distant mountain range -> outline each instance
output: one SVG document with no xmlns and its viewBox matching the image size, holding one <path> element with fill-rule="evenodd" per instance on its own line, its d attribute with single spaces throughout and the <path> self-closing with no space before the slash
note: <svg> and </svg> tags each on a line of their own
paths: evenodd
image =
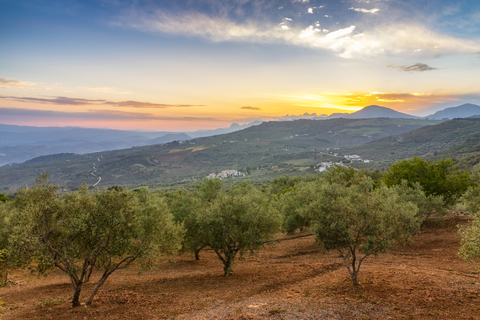
<svg viewBox="0 0 480 320">
<path fill-rule="evenodd" d="M 197 138 L 186 141 L 179 141 L 117 150 L 83 154 L 64 153 L 37 157 L 21 164 L 13 164 L 0 167 L 0 192 L 4 187 L 11 191 L 33 183 L 36 175 L 48 171 L 53 182 L 70 189 L 77 188 L 82 182 L 91 186 L 101 180 L 99 187 L 115 185 L 137 186 L 141 185 L 174 186 L 186 186 L 199 181 L 211 173 L 234 168 L 243 172 L 258 171 L 270 178 L 274 175 L 298 174 L 298 167 L 309 167 L 321 161 L 340 161 L 344 158 L 332 155 L 338 148 L 356 146 L 385 137 L 402 134 L 422 127 L 435 125 L 443 121 L 439 120 L 378 118 L 373 119 L 347 119 L 272 121 L 226 134 Z"/>
<path fill-rule="evenodd" d="M 6 125 L 0 124 L 0 165 L 12 163 L 20 163 L 39 156 L 62 153 L 73 153 L 82 154 L 102 151 L 123 149 L 135 146 L 143 146 L 168 143 L 170 142 L 231 133 L 257 125 L 261 125 L 262 121 L 256 121 L 248 124 L 240 125 L 234 122 L 230 127 L 211 130 L 201 130 L 193 132 L 177 132 L 153 131 L 149 132 L 71 127 L 37 127 Z M 317 116 L 313 114 L 305 114 L 301 116 L 287 116 L 277 119 L 281 121 L 292 121 L 303 117 L 311 119 L 322 120 L 338 118 L 355 119 L 389 118 L 400 119 L 441 119 L 465 118 L 480 115 L 480 106 L 473 104 L 465 104 L 460 106 L 444 109 L 424 118 L 403 113 L 381 106 L 371 105 L 351 114 L 345 113 L 335 113 L 329 116 Z"/>
<path fill-rule="evenodd" d="M 453 107 L 447 108 L 443 110 L 438 111 L 435 113 L 426 117 L 426 118 L 435 120 L 448 119 L 461 118 L 465 118 L 475 116 L 480 116 L 480 106 L 473 104 L 464 104 L 457 107 Z"/>
<path fill-rule="evenodd" d="M 11 163 L 20 163 L 44 155 L 66 153 L 73 153 L 82 154 L 102 151 L 124 149 L 133 147 L 167 143 L 174 141 L 188 140 L 193 138 L 204 137 L 228 133 L 244 129 L 262 122 L 254 122 L 249 124 L 241 125 L 234 123 L 230 127 L 211 130 L 203 130 L 192 132 L 150 132 L 71 127 L 39 127 L 8 125 L 0 124 L 0 166 Z"/>
</svg>

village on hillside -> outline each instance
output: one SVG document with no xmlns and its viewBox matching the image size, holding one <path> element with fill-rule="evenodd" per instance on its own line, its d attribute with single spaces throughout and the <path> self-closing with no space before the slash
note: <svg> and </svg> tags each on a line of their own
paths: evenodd
<svg viewBox="0 0 480 320">
<path fill-rule="evenodd" d="M 222 179 L 230 177 L 245 176 L 245 173 L 240 172 L 232 169 L 233 170 L 224 170 L 221 172 L 217 174 L 216 173 L 212 173 L 207 176 L 207 178 L 211 179 L 216 178 Z"/>
</svg>

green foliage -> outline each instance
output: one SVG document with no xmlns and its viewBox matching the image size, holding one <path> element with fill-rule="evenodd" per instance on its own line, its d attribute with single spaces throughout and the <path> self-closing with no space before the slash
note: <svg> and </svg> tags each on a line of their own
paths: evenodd
<svg viewBox="0 0 480 320">
<path fill-rule="evenodd" d="M 480 257 L 480 214 L 478 213 L 474 215 L 473 220 L 470 226 L 463 229 L 459 232 L 462 238 L 460 251 L 459 252 L 459 256 L 465 260 L 478 260 Z"/>
<path fill-rule="evenodd" d="M 474 168 L 472 174 L 472 178 L 473 184 L 465 193 L 463 197 L 464 201 L 467 205 L 467 209 L 473 214 L 480 213 L 480 164 L 477 164 Z"/>
<path fill-rule="evenodd" d="M 396 163 L 390 167 L 388 172 L 383 175 L 383 179 L 387 186 L 399 185 L 404 180 L 408 181 L 409 186 L 411 187 L 418 182 L 427 196 L 442 196 L 445 205 L 454 205 L 470 185 L 470 176 L 467 171 L 463 171 L 453 168 L 454 163 L 452 159 L 441 159 L 435 162 L 423 160 L 417 156 L 410 160 L 404 160 Z"/>
<path fill-rule="evenodd" d="M 245 183 L 243 183 L 233 188 L 229 193 L 220 193 L 215 200 L 210 208 L 199 216 L 199 224 L 206 243 L 215 251 L 217 255 L 224 265 L 224 271 L 225 277 L 233 272 L 233 264 L 238 253 L 241 255 L 247 252 L 253 253 L 259 250 L 266 241 L 272 240 L 275 235 L 279 230 L 281 225 L 281 216 L 270 204 L 268 199 L 262 193 L 252 186 Z"/>
<path fill-rule="evenodd" d="M 332 168 L 331 168 L 324 173 L 324 176 L 327 182 L 331 184 L 333 183 L 337 183 L 346 185 L 350 185 L 352 180 L 357 179 L 358 179 L 359 176 L 357 172 L 354 168 L 350 167 L 345 167 L 337 165 Z"/>
<path fill-rule="evenodd" d="M 215 178 L 212 179 L 204 178 L 202 182 L 199 184 L 195 185 L 196 192 L 202 201 L 211 203 L 215 200 L 223 186 L 222 180 Z"/>
<path fill-rule="evenodd" d="M 8 256 L 8 252 L 6 250 L 10 236 L 8 228 L 9 217 L 10 213 L 9 208 L 9 203 L 0 202 L 0 288 L 6 285 L 7 278 L 8 272 L 8 268 L 11 262 Z"/>
<path fill-rule="evenodd" d="M 473 216 L 473 220 L 470 226 L 459 231 L 462 237 L 461 247 L 459 254 L 464 260 L 472 260 L 480 258 L 480 166 L 478 163 L 474 168 L 472 175 L 474 186 L 470 187 L 464 195 L 464 200 L 468 209 Z"/>
<path fill-rule="evenodd" d="M 337 250 L 341 255 L 355 285 L 358 285 L 358 273 L 363 260 L 368 256 L 385 252 L 391 245 L 397 241 L 405 243 L 411 240 L 412 236 L 419 228 L 420 220 L 417 216 L 418 209 L 415 205 L 400 198 L 394 190 L 383 187 L 377 188 L 374 192 L 373 181 L 359 173 L 355 173 L 354 175 L 343 181 L 319 184 L 316 193 L 317 198 L 304 208 L 304 215 L 311 216 L 314 224 L 313 228 L 317 241 L 326 250 Z"/>
<path fill-rule="evenodd" d="M 3 193 L 0 193 L 0 202 L 5 202 L 10 201 L 10 198 Z"/>
<path fill-rule="evenodd" d="M 169 208 L 175 222 L 183 224 L 185 230 L 185 234 L 182 243 L 182 252 L 194 252 L 196 260 L 199 260 L 199 252 L 207 246 L 200 231 L 200 227 L 198 221 L 198 217 L 202 211 L 207 210 L 210 204 L 207 200 L 203 201 L 201 197 L 196 193 L 188 191 L 184 189 L 180 189 L 175 192 L 170 192 L 165 194 Z M 207 198 L 204 193 L 202 195 L 204 199 L 212 199 L 216 198 L 216 194 L 211 193 Z"/>
<path fill-rule="evenodd" d="M 14 201 L 14 212 L 11 216 L 10 226 L 12 236 L 10 240 L 11 247 L 17 263 L 25 265 L 33 261 L 37 262 L 40 273 L 52 267 L 57 267 L 69 276 L 74 288 L 72 306 L 80 306 L 79 297 L 83 284 L 88 282 L 94 269 L 98 268 L 104 271 L 87 301 L 87 305 L 91 304 L 97 291 L 114 271 L 125 268 L 136 260 L 149 261 L 155 260 L 160 252 L 174 254 L 179 248 L 183 233 L 181 227 L 174 224 L 164 201 L 145 190 L 134 193 L 130 191 L 112 189 L 101 192 L 97 190 L 89 193 L 87 187 L 81 187 L 79 191 L 67 194 L 60 198 L 57 193 L 58 187 L 49 183 L 48 174 L 37 177 L 37 186 L 20 190 Z"/>
<path fill-rule="evenodd" d="M 295 176 L 291 177 L 288 175 L 280 177 L 273 179 L 273 180 L 269 185 L 269 187 L 268 192 L 272 194 L 277 194 L 285 192 L 286 190 L 290 190 L 291 188 L 295 187 L 295 185 L 302 181 L 304 181 L 304 177 L 299 176 Z"/>
<path fill-rule="evenodd" d="M 279 210 L 283 216 L 283 231 L 289 234 L 293 234 L 298 229 L 302 230 L 311 227 L 312 220 L 312 216 L 305 213 L 304 209 L 318 199 L 318 192 L 323 184 L 327 183 L 323 175 L 318 175 L 313 178 L 315 179 L 310 179 L 300 182 L 294 187 L 285 190 L 280 194 L 279 194 L 277 199 Z"/>
<path fill-rule="evenodd" d="M 424 223 L 428 220 L 435 220 L 437 221 L 444 217 L 447 212 L 443 204 L 443 198 L 440 196 L 435 196 L 433 195 L 427 196 L 423 190 L 419 182 L 414 183 L 411 188 L 406 180 L 402 180 L 400 184 L 389 187 L 396 193 L 399 198 L 406 202 L 412 202 L 418 207 L 418 211 L 417 215 L 420 220 Z"/>
</svg>

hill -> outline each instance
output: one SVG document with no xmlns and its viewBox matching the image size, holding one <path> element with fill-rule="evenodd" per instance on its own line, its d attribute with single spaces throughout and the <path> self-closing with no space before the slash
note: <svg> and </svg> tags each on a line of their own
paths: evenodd
<svg viewBox="0 0 480 320">
<path fill-rule="evenodd" d="M 356 147 L 343 149 L 342 152 L 347 153 L 356 153 L 367 159 L 372 159 L 382 163 L 387 163 L 417 156 L 440 157 L 458 157 L 467 156 L 475 153 L 480 152 L 480 118 L 466 118 L 464 119 L 456 119 L 448 121 L 432 126 L 427 126 L 395 136 L 387 137 Z"/>
<path fill-rule="evenodd" d="M 475 104 L 464 104 L 459 106 L 447 108 L 443 110 L 438 111 L 435 113 L 426 117 L 426 118 L 431 119 L 438 119 L 436 120 L 444 119 L 465 118 L 473 116 L 480 115 L 480 106 Z"/>
<path fill-rule="evenodd" d="M 61 154 L 38 157 L 21 164 L 13 164 L 0 168 L 0 185 L 7 190 L 13 191 L 23 186 L 33 184 L 35 176 L 44 172 L 50 172 L 52 181 L 64 187 L 75 188 L 83 183 L 102 187 L 114 185 L 157 185 L 161 186 L 180 185 L 189 185 L 211 173 L 229 169 L 234 169 L 252 173 L 249 179 L 264 175 L 270 179 L 275 176 L 289 174 L 298 174 L 299 168 L 306 168 L 323 160 L 340 160 L 325 153 L 336 148 L 356 146 L 388 136 L 401 134 L 425 126 L 433 125 L 440 122 L 425 120 L 380 118 L 378 119 L 352 119 L 302 120 L 279 122 L 267 122 L 228 134 L 167 143 L 141 147 L 85 154 Z"/>
<path fill-rule="evenodd" d="M 350 114 L 342 113 L 335 113 L 329 116 L 329 118 L 340 118 L 355 119 L 376 118 L 394 118 L 415 119 L 419 119 L 422 117 L 419 117 L 396 111 L 392 109 L 380 106 L 374 105 L 370 105 L 360 110 Z"/>
<path fill-rule="evenodd" d="M 143 146 L 169 142 L 177 140 L 187 140 L 193 138 L 222 134 L 237 131 L 260 123 L 255 122 L 250 124 L 240 125 L 234 123 L 230 127 L 211 130 L 202 130 L 185 133 L 181 132 L 149 131 L 135 131 L 71 127 L 39 127 L 8 125 L 0 124 L 0 135 L 2 139 L 0 143 L 0 166 L 12 163 L 21 163 L 39 156 L 63 153 L 76 153 L 80 154 L 129 148 L 133 146 Z"/>
</svg>

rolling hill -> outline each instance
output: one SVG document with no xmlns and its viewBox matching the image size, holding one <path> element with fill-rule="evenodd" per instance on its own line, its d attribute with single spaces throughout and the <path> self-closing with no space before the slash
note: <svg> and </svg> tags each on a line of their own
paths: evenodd
<svg viewBox="0 0 480 320">
<path fill-rule="evenodd" d="M 356 153 L 365 158 L 372 159 L 380 163 L 387 163 L 417 156 L 422 156 L 434 158 L 437 157 L 461 157 L 466 156 L 480 152 L 480 118 L 467 118 L 463 119 L 456 119 L 440 123 L 434 126 L 427 126 L 395 136 L 386 137 L 357 147 L 341 149 L 345 153 Z"/>
<path fill-rule="evenodd" d="M 322 160 L 336 160 L 324 153 L 335 148 L 356 146 L 392 135 L 397 135 L 426 126 L 438 124 L 439 121 L 408 119 L 378 118 L 380 119 L 352 119 L 302 120 L 279 122 L 267 122 L 228 134 L 192 139 L 183 143 L 176 141 L 164 144 L 85 154 L 68 153 L 38 157 L 21 164 L 6 165 L 0 168 L 0 186 L 11 192 L 21 187 L 33 184 L 35 176 L 44 172 L 50 172 L 52 181 L 64 187 L 75 188 L 84 183 L 91 186 L 95 184 L 100 187 L 115 185 L 152 185 L 165 186 L 191 183 L 211 173 L 229 169 L 281 175 L 287 174 L 291 171 L 317 163 Z"/>
</svg>

